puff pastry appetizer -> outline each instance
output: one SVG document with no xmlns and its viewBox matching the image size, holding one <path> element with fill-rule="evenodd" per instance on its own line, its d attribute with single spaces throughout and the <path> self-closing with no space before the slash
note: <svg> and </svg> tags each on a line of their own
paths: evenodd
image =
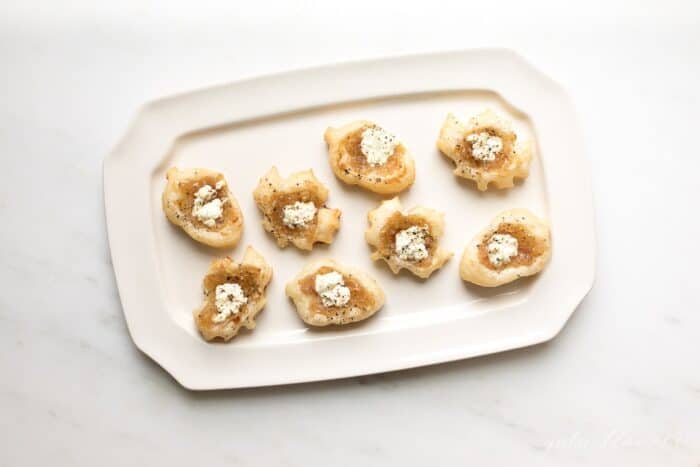
<svg viewBox="0 0 700 467">
<path fill-rule="evenodd" d="M 218 338 L 228 341 L 235 336 L 242 326 L 252 330 L 256 327 L 255 318 L 266 302 L 265 290 L 271 279 L 272 270 L 261 254 L 249 246 L 245 251 L 242 261 L 238 264 L 229 257 L 212 260 L 203 282 L 204 301 L 200 307 L 193 312 L 195 323 L 202 336 L 208 341 Z"/>
<path fill-rule="evenodd" d="M 487 227 L 474 237 L 465 249 L 460 265 L 460 275 L 463 280 L 485 287 L 494 287 L 511 282 L 519 278 L 536 274 L 544 268 L 551 255 L 550 229 L 547 223 L 525 209 L 512 209 L 498 214 Z"/>
<path fill-rule="evenodd" d="M 348 124 L 337 129 L 329 127 L 323 136 L 328 146 L 330 163 L 333 171 L 338 178 L 349 185 L 357 185 L 370 191 L 382 194 L 396 194 L 411 186 L 415 179 L 415 165 L 412 157 L 404 145 L 393 135 L 373 122 L 360 120 Z"/>
<path fill-rule="evenodd" d="M 311 250 L 315 242 L 332 243 L 334 236 L 340 225 L 341 210 L 324 207 L 328 196 L 328 190 L 315 176 L 312 170 L 303 171 L 290 175 L 287 179 L 282 179 L 276 167 L 272 167 L 266 175 L 261 178 L 253 194 L 256 203 L 264 217 L 262 223 L 265 230 L 274 236 L 279 247 L 284 248 L 290 243 L 302 250 Z"/>
<path fill-rule="evenodd" d="M 193 168 L 181 170 L 173 166 L 166 173 L 166 184 L 162 197 L 162 207 L 169 221 L 183 229 L 190 237 L 199 242 L 214 247 L 222 248 L 235 246 L 240 238 L 243 227 L 243 217 L 237 202 L 235 198 L 229 190 L 227 183 L 221 173 L 202 168 Z"/>
<path fill-rule="evenodd" d="M 532 141 L 518 141 L 510 122 L 500 117 L 489 109 L 463 123 L 450 112 L 443 125 L 437 143 L 438 149 L 445 155 L 454 161 L 456 167 L 453 173 L 458 176 L 475 181 L 479 190 L 485 191 L 491 182 L 498 188 L 508 188 L 514 186 L 514 178 L 526 178 L 529 173 L 529 167 L 532 157 Z"/>
<path fill-rule="evenodd" d="M 368 216 L 369 226 L 365 232 L 366 241 L 375 248 L 371 256 L 373 260 L 383 259 L 395 275 L 403 268 L 408 270 L 415 275 L 422 278 L 427 278 L 436 270 L 441 268 L 454 254 L 439 247 L 439 239 L 443 235 L 444 225 L 444 214 L 431 209 L 419 206 L 404 212 L 400 200 L 396 197 L 390 200 L 382 202 L 379 207 L 369 212 Z"/>
<path fill-rule="evenodd" d="M 322 259 L 307 264 L 286 286 L 286 295 L 291 298 L 301 319 L 306 323 L 313 326 L 342 325 L 365 320 L 374 314 L 383 306 L 385 299 L 384 293 L 376 281 L 364 272 L 354 268 L 341 265 L 330 259 Z"/>
</svg>

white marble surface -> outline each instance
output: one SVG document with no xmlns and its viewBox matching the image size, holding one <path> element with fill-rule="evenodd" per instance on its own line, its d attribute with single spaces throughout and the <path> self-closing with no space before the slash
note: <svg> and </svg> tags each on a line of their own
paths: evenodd
<svg viewBox="0 0 700 467">
<path fill-rule="evenodd" d="M 697 466 L 700 462 L 700 302 L 696 286 L 700 155 L 696 138 L 700 103 L 700 8 L 697 2 L 587 2 L 579 7 L 562 1 L 544 8 L 523 2 L 422 2 L 420 7 L 311 2 L 269 4 L 263 1 L 219 11 L 202 1 L 190 6 L 173 1 L 160 8 L 135 1 L 95 5 L 91 2 L 4 2 L 0 19 L 0 93 L 0 155 L 4 174 L 0 190 L 0 466 L 155 465 L 492 465 L 590 465 Z M 384 375 L 288 387 L 190 394 L 134 348 L 126 331 L 112 273 L 103 219 L 101 162 L 142 102 L 156 97 L 253 75 L 333 61 L 483 45 L 509 45 L 566 86 L 578 107 L 592 167 L 599 238 L 598 277 L 594 289 L 556 340 L 542 346 L 473 360 Z"/>
</svg>

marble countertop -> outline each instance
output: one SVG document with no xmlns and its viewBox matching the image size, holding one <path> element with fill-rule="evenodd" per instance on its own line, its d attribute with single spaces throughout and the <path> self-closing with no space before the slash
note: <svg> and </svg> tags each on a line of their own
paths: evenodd
<svg viewBox="0 0 700 467">
<path fill-rule="evenodd" d="M 169 1 L 163 9 L 133 1 L 97 6 L 90 2 L 8 3 L 0 22 L 2 111 L 0 115 L 0 150 L 4 182 L 0 187 L 0 466 L 157 465 L 466 465 L 590 465 L 697 466 L 700 462 L 700 300 L 695 287 L 700 226 L 694 205 L 699 199 L 700 158 L 695 140 L 700 102 L 700 4 L 674 1 L 630 7 L 625 1 L 587 2 L 585 6 L 554 3 L 540 14 L 521 2 L 470 5 L 437 1 L 397 8 L 361 1 L 350 8 L 318 2 L 256 3 L 244 11 Z M 282 387 L 201 393 L 188 392 L 133 346 L 126 329 L 110 263 L 102 200 L 101 161 L 122 134 L 141 103 L 153 98 L 263 73 L 352 59 L 479 46 L 509 46 L 568 88 L 579 112 L 592 170 L 599 247 L 596 285 L 560 335 L 548 344 L 487 357 L 381 375 Z"/>
</svg>

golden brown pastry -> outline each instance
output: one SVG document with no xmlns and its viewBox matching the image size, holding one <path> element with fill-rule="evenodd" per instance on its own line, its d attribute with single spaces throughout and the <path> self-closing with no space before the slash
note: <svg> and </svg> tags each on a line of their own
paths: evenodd
<svg viewBox="0 0 700 467">
<path fill-rule="evenodd" d="M 551 255 L 550 229 L 547 223 L 525 209 L 512 209 L 498 214 L 487 227 L 474 237 L 465 249 L 460 265 L 460 275 L 463 280 L 485 287 L 494 287 L 511 282 L 519 278 L 536 274 L 544 268 Z"/>
<path fill-rule="evenodd" d="M 329 127 L 323 136 L 328 146 L 330 164 L 335 175 L 344 182 L 350 185 L 356 185 L 380 194 L 396 194 L 411 186 L 415 179 L 415 165 L 412 157 L 404 145 L 393 135 L 373 122 L 360 120 L 348 124 L 337 129 Z"/>
<path fill-rule="evenodd" d="M 190 237 L 199 242 L 217 248 L 232 247 L 236 245 L 241 235 L 243 227 L 243 217 L 237 202 L 230 190 L 222 174 L 208 169 L 200 168 L 193 168 L 181 170 L 173 166 L 166 173 L 166 184 L 162 197 L 162 203 L 163 209 L 169 221 L 183 229 Z"/>
<path fill-rule="evenodd" d="M 241 263 L 237 263 L 229 257 L 212 260 L 203 282 L 204 301 L 201 306 L 193 312 L 195 323 L 201 334 L 208 341 L 218 338 L 228 341 L 236 335 L 241 327 L 245 327 L 251 330 L 256 327 L 255 318 L 266 302 L 265 290 L 272 277 L 272 270 L 261 254 L 249 246 L 246 250 Z"/>
<path fill-rule="evenodd" d="M 340 225 L 341 210 L 324 207 L 328 196 L 328 190 L 314 175 L 312 170 L 303 171 L 291 175 L 285 179 L 281 178 L 276 167 L 272 167 L 268 173 L 261 179 L 253 194 L 256 203 L 264 217 L 262 222 L 264 229 L 275 237 L 278 246 L 284 248 L 290 243 L 302 250 L 311 250 L 315 242 L 332 243 L 334 236 Z"/>
<path fill-rule="evenodd" d="M 431 209 L 419 206 L 404 212 L 400 200 L 396 197 L 390 200 L 382 202 L 379 207 L 369 212 L 368 216 L 369 226 L 365 232 L 366 241 L 375 248 L 371 256 L 373 260 L 384 260 L 395 275 L 404 267 L 415 275 L 422 278 L 427 278 L 436 270 L 441 268 L 454 254 L 443 249 L 439 245 L 439 239 L 443 235 L 444 223 L 444 214 Z"/>
<path fill-rule="evenodd" d="M 438 149 L 445 155 L 454 161 L 456 166 L 453 174 L 475 181 L 479 190 L 485 191 L 491 182 L 498 188 L 508 188 L 514 185 L 513 178 L 526 178 L 529 173 L 529 167 L 532 157 L 532 141 L 518 141 L 510 122 L 500 117 L 489 109 L 465 122 L 449 113 L 441 130 L 437 143 Z"/>
<path fill-rule="evenodd" d="M 384 294 L 377 282 L 366 273 L 355 268 L 343 266 L 331 259 L 322 259 L 307 264 L 294 279 L 288 282 L 285 289 L 286 293 L 293 301 L 298 314 L 305 323 L 314 326 L 341 325 L 361 321 L 368 318 L 378 311 L 384 304 L 385 298 Z"/>
</svg>

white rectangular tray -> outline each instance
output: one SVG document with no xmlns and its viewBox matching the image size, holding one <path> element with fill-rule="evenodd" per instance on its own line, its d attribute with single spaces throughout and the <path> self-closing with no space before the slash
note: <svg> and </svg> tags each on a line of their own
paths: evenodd
<svg viewBox="0 0 700 467">
<path fill-rule="evenodd" d="M 335 65 L 257 78 L 148 103 L 104 164 L 105 207 L 112 258 L 125 316 L 134 343 L 188 389 L 206 389 L 246 387 L 320 380 L 408 368 L 496 352 L 546 341 L 556 335 L 593 284 L 595 255 L 592 199 L 581 139 L 571 103 L 560 87 L 508 50 L 471 50 Z M 337 126 L 356 119 L 374 120 L 398 135 L 414 155 L 418 174 L 414 186 L 400 197 L 405 207 L 421 204 L 446 212 L 445 246 L 456 256 L 428 280 L 418 280 L 405 271 L 395 277 L 383 263 L 372 264 L 363 236 L 367 214 L 382 198 L 341 184 L 331 172 L 322 135 L 327 126 Z M 520 137 L 533 137 L 537 144 L 530 177 L 510 190 L 479 193 L 470 182 L 454 177 L 451 162 L 437 152 L 435 141 L 447 112 L 470 116 L 488 106 L 510 116 Z M 500 210 L 524 206 L 552 223 L 553 260 L 541 275 L 494 289 L 484 289 L 461 282 L 457 267 L 464 245 Z M 258 180 L 274 163 L 284 176 L 310 167 L 330 190 L 329 206 L 343 209 L 341 228 L 332 246 L 318 246 L 310 255 L 290 247 L 281 251 L 263 230 L 251 193 Z M 274 268 L 273 280 L 267 291 L 268 303 L 257 319 L 257 330 L 242 333 L 229 343 L 205 343 L 193 324 L 192 311 L 202 301 L 201 280 L 211 259 L 228 254 L 238 260 L 249 243 L 259 250 Z M 328 256 L 369 271 L 386 290 L 387 304 L 374 318 L 350 327 L 318 330 L 305 326 L 284 294 L 284 285 L 309 259 Z M 166 220 L 159 203 L 166 169 L 171 166 L 211 168 L 223 172 L 244 213 L 244 234 L 236 249 L 220 251 L 197 244 Z"/>
</svg>

